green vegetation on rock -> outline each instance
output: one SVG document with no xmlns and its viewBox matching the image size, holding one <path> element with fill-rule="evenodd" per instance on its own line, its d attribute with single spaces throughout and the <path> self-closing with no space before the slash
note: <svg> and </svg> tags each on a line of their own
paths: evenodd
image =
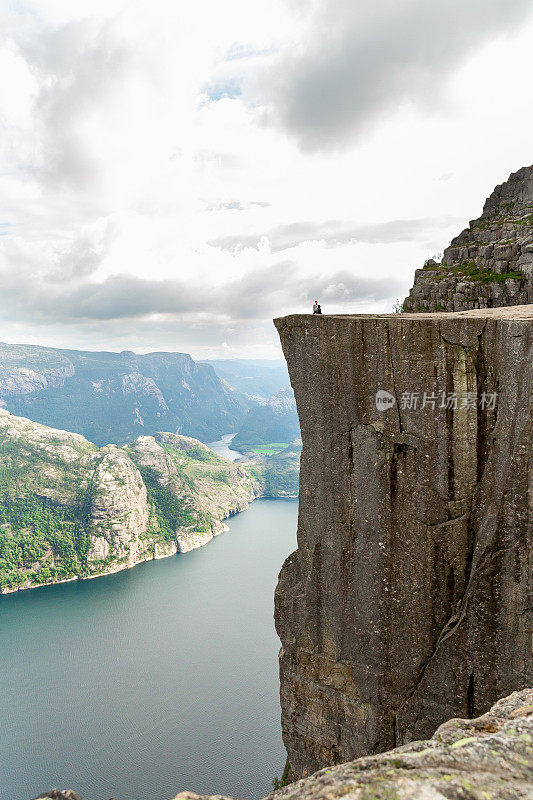
<svg viewBox="0 0 533 800">
<path fill-rule="evenodd" d="M 252 448 L 253 452 L 260 455 L 273 455 L 279 453 L 288 447 L 290 443 L 270 443 L 263 445 L 257 446 Z"/>
<path fill-rule="evenodd" d="M 149 528 L 150 534 L 160 536 L 167 541 L 175 541 L 176 530 L 185 526 L 196 525 L 198 530 L 206 530 L 209 524 L 209 520 L 206 515 L 195 514 L 191 505 L 176 496 L 160 485 L 157 474 L 154 470 L 148 467 L 138 467 L 147 490 L 147 499 L 152 508 L 157 524 Z M 198 520 L 199 515 L 203 517 L 202 522 Z"/>
<path fill-rule="evenodd" d="M 477 266 L 474 261 L 467 261 L 456 267 L 443 267 L 439 265 L 430 267 L 424 267 L 425 270 L 435 270 L 435 280 L 444 279 L 451 276 L 462 277 L 478 284 L 504 283 L 507 280 L 525 280 L 525 276 L 517 272 L 507 272 L 501 273 L 482 267 Z"/>
<path fill-rule="evenodd" d="M 470 222 L 468 227 L 455 237 L 439 257 L 426 260 L 423 269 L 416 270 L 414 285 L 404 303 L 404 310 L 413 312 L 464 311 L 473 308 L 489 308 L 529 304 L 533 299 L 533 278 L 531 274 L 533 221 L 532 207 L 533 177 L 533 166 L 528 166 L 512 174 L 506 182 L 498 186 L 485 202 L 482 215 Z"/>
<path fill-rule="evenodd" d="M 244 467 L 262 486 L 263 496 L 269 498 L 298 497 L 299 491 L 299 466 L 301 450 L 301 440 L 298 439 L 281 451 L 275 450 L 264 452 L 253 456 Z"/>
<path fill-rule="evenodd" d="M 299 449 L 289 448 L 271 457 L 258 455 L 238 463 L 225 460 L 196 439 L 167 433 L 139 437 L 132 444 L 122 447 L 111 445 L 99 449 L 79 435 L 53 429 L 12 415 L 0 407 L 0 591 L 9 591 L 80 577 L 87 577 L 127 568 L 148 559 L 186 551 L 204 544 L 225 529 L 222 520 L 245 509 L 256 497 L 297 496 Z"/>
<path fill-rule="evenodd" d="M 85 572 L 84 566 L 90 543 L 82 515 L 79 510 L 59 506 L 44 498 L 31 497 L 17 500 L 0 495 L 0 587 L 20 587 L 27 581 L 38 584 L 67 579 Z"/>
<path fill-rule="evenodd" d="M 265 448 L 263 452 L 269 455 L 283 447 L 278 443 L 291 442 L 301 434 L 294 396 L 290 387 L 286 387 L 270 398 L 268 404 L 252 408 L 245 419 L 241 428 L 232 441 L 231 448 L 245 453 L 258 452 L 258 448 Z"/>
</svg>

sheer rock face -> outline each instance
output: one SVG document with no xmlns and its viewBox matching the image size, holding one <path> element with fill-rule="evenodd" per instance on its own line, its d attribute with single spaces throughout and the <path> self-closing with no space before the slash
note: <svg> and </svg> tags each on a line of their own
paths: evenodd
<svg viewBox="0 0 533 800">
<path fill-rule="evenodd" d="M 362 316 L 292 316 L 276 321 L 295 392 L 302 431 L 298 548 L 283 565 L 276 593 L 276 626 L 282 642 L 280 662 L 283 737 L 294 776 L 302 776 L 327 765 L 388 749 L 430 735 L 437 725 L 454 716 L 470 717 L 485 712 L 498 697 L 533 683 L 528 553 L 531 547 L 533 340 L 533 305 L 449 314 Z M 383 389 L 398 400 L 381 412 L 376 406 L 376 393 Z"/>
<path fill-rule="evenodd" d="M 418 741 L 384 754 L 365 758 L 319 772 L 308 779 L 297 782 L 271 796 L 279 800 L 329 800 L 333 797 L 354 800 L 529 800 L 533 797 L 533 690 L 527 689 L 501 700 L 485 715 L 475 720 L 453 719 L 443 724 L 429 741 Z"/>
<path fill-rule="evenodd" d="M 88 561 L 97 561 L 107 558 L 112 552 L 120 561 L 120 568 L 124 569 L 144 560 L 153 558 L 153 543 L 147 538 L 142 538 L 148 529 L 149 515 L 146 487 L 138 470 L 123 450 L 113 445 L 108 445 L 100 451 L 101 457 L 92 476 L 92 497 L 90 509 L 90 517 L 92 525 L 91 548 L 88 554 Z"/>
<path fill-rule="evenodd" d="M 469 223 L 469 227 L 456 237 L 444 252 L 441 265 L 430 259 L 424 268 L 416 271 L 414 285 L 403 306 L 405 311 L 457 311 L 515 305 L 533 302 L 533 165 L 512 174 L 507 182 L 497 187 L 487 200 L 480 218 Z"/>
</svg>

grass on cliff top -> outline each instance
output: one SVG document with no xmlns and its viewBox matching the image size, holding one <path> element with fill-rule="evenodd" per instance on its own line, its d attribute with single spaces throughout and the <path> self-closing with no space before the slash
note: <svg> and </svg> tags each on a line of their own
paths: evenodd
<svg viewBox="0 0 533 800">
<path fill-rule="evenodd" d="M 262 451 L 256 454 L 263 456 L 260 463 L 245 464 L 244 469 L 252 477 L 261 482 L 263 488 L 262 493 L 264 497 L 272 498 L 279 497 L 297 497 L 299 490 L 299 454 L 301 450 L 301 445 L 294 441 L 291 445 L 284 446 L 282 450 L 275 450 L 271 453 Z M 279 442 L 271 445 L 264 445 L 263 448 L 281 446 Z"/>
<path fill-rule="evenodd" d="M 196 490 L 196 481 L 200 479 L 209 480 L 219 483 L 230 484 L 231 476 L 238 467 L 213 451 L 204 449 L 201 445 L 184 450 L 163 442 L 162 446 L 165 452 L 171 459 L 177 470 L 180 479 L 187 484 L 192 491 Z"/>
<path fill-rule="evenodd" d="M 478 284 L 503 283 L 509 279 L 520 280 L 524 280 L 525 276 L 521 273 L 516 272 L 498 273 L 491 270 L 479 267 L 472 261 L 467 261 L 456 267 L 450 267 L 439 265 L 424 266 L 424 271 L 433 272 L 436 280 L 442 280 L 451 276 L 468 279 Z"/>
<path fill-rule="evenodd" d="M 505 222 L 516 225 L 525 226 L 533 226 L 533 214 L 528 214 L 528 215 L 518 219 L 506 219 Z"/>
</svg>

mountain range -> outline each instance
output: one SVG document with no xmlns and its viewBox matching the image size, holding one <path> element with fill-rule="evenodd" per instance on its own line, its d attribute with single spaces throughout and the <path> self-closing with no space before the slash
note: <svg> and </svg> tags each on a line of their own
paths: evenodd
<svg viewBox="0 0 533 800">
<path fill-rule="evenodd" d="M 209 360 L 200 362 L 214 367 L 218 376 L 252 400 L 265 403 L 273 395 L 291 384 L 285 361 L 275 360 L 247 359 L 223 359 L 221 360 Z"/>
<path fill-rule="evenodd" d="M 294 394 L 289 385 L 271 396 L 267 402 L 253 407 L 249 410 L 238 432 L 232 441 L 230 448 L 241 452 L 247 452 L 255 448 L 272 444 L 289 444 L 300 437 L 300 429 Z"/>
<path fill-rule="evenodd" d="M 164 352 L 138 355 L 128 350 L 120 353 L 65 350 L 38 346 L 0 343 L 0 405 L 12 413 L 54 428 L 79 433 L 98 446 L 110 444 L 124 445 L 139 436 L 165 431 L 190 436 L 205 442 L 215 441 L 225 434 L 237 432 L 236 448 L 251 451 L 255 447 L 275 442 L 287 445 L 300 435 L 293 396 L 285 362 L 233 359 L 196 363 L 189 354 Z"/>
<path fill-rule="evenodd" d="M 225 433 L 238 430 L 250 406 L 245 396 L 220 378 L 211 365 L 196 363 L 188 354 L 163 352 L 137 355 L 132 352 L 90 352 L 1 343 L 0 348 L 0 404 L 11 412 L 49 426 L 79 433 L 97 445 L 124 444 L 139 435 L 165 430 L 192 436 L 206 442 L 215 440 Z"/>
</svg>

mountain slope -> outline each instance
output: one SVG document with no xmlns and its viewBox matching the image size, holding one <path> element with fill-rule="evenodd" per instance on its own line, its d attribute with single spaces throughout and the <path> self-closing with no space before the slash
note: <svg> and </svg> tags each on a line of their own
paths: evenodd
<svg viewBox="0 0 533 800">
<path fill-rule="evenodd" d="M 250 409 L 239 431 L 232 441 L 230 448 L 243 452 L 249 451 L 260 445 L 267 445 L 271 443 L 283 443 L 288 444 L 300 436 L 300 428 L 293 391 L 290 387 L 285 387 L 270 398 L 267 404 Z"/>
<path fill-rule="evenodd" d="M 243 467 L 221 458 L 200 442 L 190 438 L 166 433 L 140 437 L 126 448 L 109 445 L 100 449 L 78 434 L 51 429 L 0 409 L 0 588 L 2 592 L 75 578 L 93 576 L 125 569 L 145 560 L 162 557 L 203 545 L 225 528 L 221 520 L 246 508 L 251 500 L 262 494 L 263 485 L 252 469 L 250 475 Z"/>
<path fill-rule="evenodd" d="M 189 355 L 178 353 L 152 353 L 139 356 L 127 350 L 121 353 L 62 350 L 26 345 L 0 344 L 0 404 L 16 415 L 25 416 L 43 424 L 80 433 L 99 446 L 109 443 L 122 444 L 141 434 L 151 434 L 164 428 L 207 441 L 215 440 L 228 431 L 239 429 L 248 407 L 241 395 L 222 381 L 209 365 L 195 363 Z"/>
<path fill-rule="evenodd" d="M 219 377 L 226 381 L 233 387 L 252 399 L 267 401 L 273 395 L 289 384 L 289 377 L 285 361 L 253 359 L 223 359 L 219 360 L 208 360 L 201 362 L 212 366 Z"/>
<path fill-rule="evenodd" d="M 441 264 L 430 258 L 422 269 L 416 270 L 414 284 L 403 305 L 404 312 L 458 311 L 533 303 L 533 165 L 513 173 L 505 183 L 496 187 L 485 203 L 481 217 L 469 223 L 469 227 L 461 232 L 444 251 Z"/>
</svg>

